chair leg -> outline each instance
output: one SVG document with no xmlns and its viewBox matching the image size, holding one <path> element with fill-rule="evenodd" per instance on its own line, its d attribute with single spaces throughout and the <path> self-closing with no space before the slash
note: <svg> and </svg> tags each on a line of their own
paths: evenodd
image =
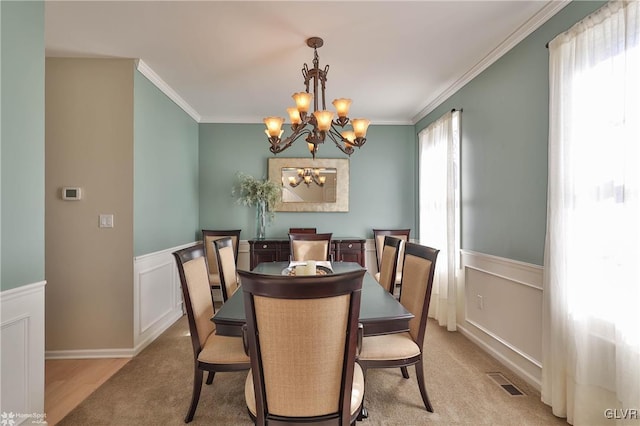
<svg viewBox="0 0 640 426">
<path fill-rule="evenodd" d="M 191 422 L 195 413 L 199 399 L 200 394 L 202 385 L 202 381 L 203 371 L 199 369 L 196 364 L 194 374 L 194 384 L 191 404 L 187 414 L 185 418 L 185 423 Z"/>
<path fill-rule="evenodd" d="M 406 366 L 402 366 L 404 367 L 401 367 L 401 370 L 403 378 L 408 379 L 409 379 L 410 376 L 409 375 L 408 370 Z"/>
<path fill-rule="evenodd" d="M 364 404 L 364 397 L 361 405 L 360 410 L 356 418 L 356 421 L 361 421 L 368 418 L 368 411 L 365 407 Z M 360 364 L 363 373 L 363 377 L 366 379 L 366 377 L 367 369 L 364 365 Z"/>
<path fill-rule="evenodd" d="M 368 418 L 368 410 L 362 405 L 360 412 L 357 417 L 356 419 L 357 421 L 361 421 Z"/>
<path fill-rule="evenodd" d="M 423 401 L 428 412 L 433 412 L 432 406 L 429 400 L 425 385 L 424 376 L 424 371 L 422 359 L 415 364 L 416 373 L 418 384 Z"/>
<path fill-rule="evenodd" d="M 207 385 L 211 385 L 211 384 L 213 381 L 215 373 L 214 371 L 209 371 L 208 374 L 206 382 Z"/>
</svg>

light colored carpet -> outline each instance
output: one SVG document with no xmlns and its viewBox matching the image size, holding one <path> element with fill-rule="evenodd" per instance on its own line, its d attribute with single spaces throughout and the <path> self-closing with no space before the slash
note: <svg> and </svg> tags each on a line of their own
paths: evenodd
<svg viewBox="0 0 640 426">
<path fill-rule="evenodd" d="M 435 412 L 427 412 L 422 403 L 413 367 L 409 367 L 410 379 L 404 380 L 399 369 L 372 369 L 367 372 L 365 402 L 370 417 L 357 424 L 363 426 L 386 425 L 416 426 L 432 423 L 447 425 L 568 425 L 565 421 L 552 415 L 550 408 L 542 403 L 537 392 L 459 333 L 452 333 L 430 321 L 425 339 L 425 372 L 428 393 Z M 183 317 L 92 394 L 60 422 L 60 426 L 86 425 L 181 425 L 189 405 L 192 391 L 192 352 L 186 317 Z M 252 425 L 245 408 L 243 388 L 247 372 L 233 373 L 217 373 L 212 386 L 204 385 L 192 425 Z M 513 398 L 490 379 L 485 373 L 500 371 L 527 395 Z"/>
</svg>

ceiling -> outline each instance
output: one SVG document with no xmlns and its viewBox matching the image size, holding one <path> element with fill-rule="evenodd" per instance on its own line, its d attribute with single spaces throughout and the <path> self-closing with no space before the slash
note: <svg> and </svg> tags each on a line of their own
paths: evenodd
<svg viewBox="0 0 640 426">
<path fill-rule="evenodd" d="M 140 58 L 139 69 L 198 122 L 259 123 L 264 116 L 278 115 L 286 117 L 286 107 L 293 106 L 292 93 L 305 90 L 301 70 L 305 62 L 312 68 L 313 50 L 306 45 L 307 37 L 318 36 L 324 39 L 324 46 L 318 49 L 321 69 L 328 64 L 327 103 L 338 97 L 353 98 L 350 117 L 367 117 L 375 124 L 407 124 L 414 123 L 565 6 L 564 1 L 286 1 L 45 1 L 45 42 L 47 57 Z"/>
</svg>

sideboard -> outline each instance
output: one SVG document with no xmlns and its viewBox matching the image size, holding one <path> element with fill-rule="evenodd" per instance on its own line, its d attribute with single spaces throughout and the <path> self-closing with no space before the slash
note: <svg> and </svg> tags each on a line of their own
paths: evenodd
<svg viewBox="0 0 640 426">
<path fill-rule="evenodd" d="M 275 239 L 248 240 L 250 247 L 250 269 L 254 269 L 260 262 L 266 262 L 289 261 L 290 251 L 290 243 L 288 238 L 273 238 Z M 331 253 L 334 261 L 356 262 L 365 268 L 365 239 L 346 237 L 333 237 L 331 244 Z"/>
</svg>

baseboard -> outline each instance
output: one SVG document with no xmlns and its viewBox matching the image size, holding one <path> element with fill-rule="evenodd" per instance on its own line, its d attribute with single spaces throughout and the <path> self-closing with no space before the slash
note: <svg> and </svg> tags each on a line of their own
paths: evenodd
<svg viewBox="0 0 640 426">
<path fill-rule="evenodd" d="M 158 337 L 172 325 L 184 315 L 181 309 L 179 310 L 175 310 L 169 315 L 165 316 L 163 322 L 158 322 L 152 331 L 144 336 L 144 337 L 134 348 L 133 352 L 134 356 L 138 354 Z"/>
<path fill-rule="evenodd" d="M 46 351 L 45 356 L 46 360 L 53 359 L 87 359 L 110 358 L 130 358 L 137 355 L 179 319 L 183 316 L 182 312 L 174 312 L 171 316 L 167 316 L 163 322 L 157 324 L 152 333 L 148 334 L 135 348 L 123 348 L 121 349 L 115 348 L 79 350 L 68 350 Z"/>
<path fill-rule="evenodd" d="M 86 350 L 61 350 L 45 351 L 45 359 L 49 360 L 58 359 L 88 359 L 111 358 L 131 358 L 136 354 L 134 349 L 90 349 Z"/>
<path fill-rule="evenodd" d="M 466 328 L 464 324 L 457 324 L 457 330 L 462 334 L 511 370 L 530 385 L 540 392 L 541 388 L 541 367 L 537 365 L 532 365 L 533 368 L 538 369 L 539 373 L 537 376 L 529 373 L 528 371 L 521 367 L 521 362 L 514 361 L 514 357 L 518 355 L 510 356 L 506 356 L 503 351 L 498 351 L 481 339 L 475 334 Z"/>
</svg>

